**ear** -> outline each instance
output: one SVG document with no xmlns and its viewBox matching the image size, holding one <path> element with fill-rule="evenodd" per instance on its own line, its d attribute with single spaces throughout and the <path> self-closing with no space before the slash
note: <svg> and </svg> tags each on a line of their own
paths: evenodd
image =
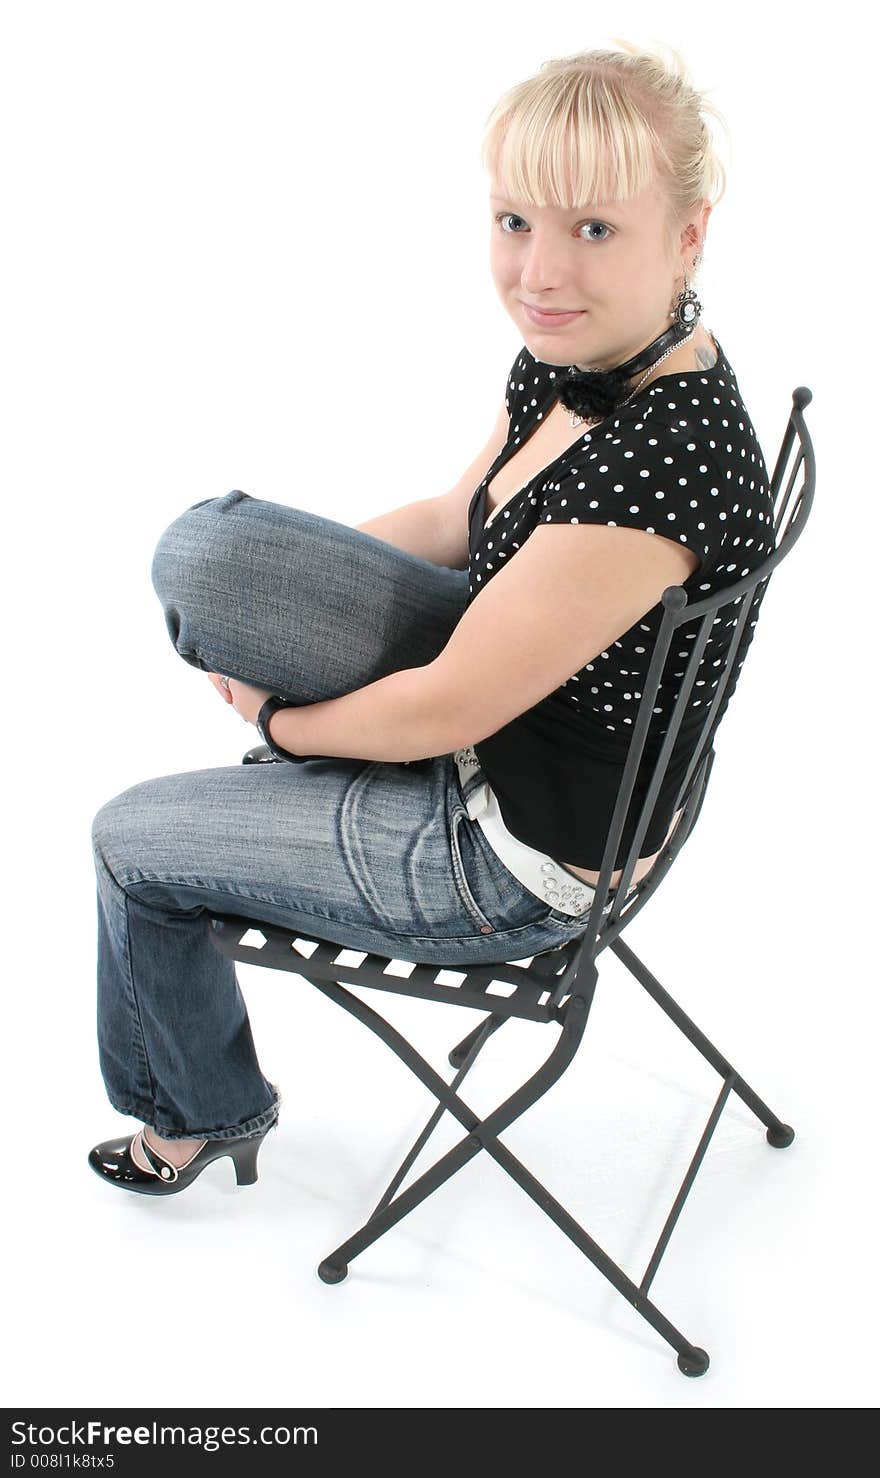
<svg viewBox="0 0 880 1478">
<path fill-rule="evenodd" d="M 708 224 L 713 208 L 712 204 L 707 200 L 705 200 L 699 218 L 700 247 L 701 250 L 707 234 Z"/>
<path fill-rule="evenodd" d="M 706 235 L 709 220 L 713 207 L 708 200 L 704 200 L 695 220 L 690 222 L 682 229 L 680 237 L 680 251 L 681 265 L 684 269 L 689 268 L 696 251 L 702 250 Z"/>
<path fill-rule="evenodd" d="M 703 199 L 695 210 L 693 217 L 683 226 L 676 224 L 670 227 L 670 233 L 667 237 L 667 243 L 673 254 L 673 260 L 677 250 L 676 278 L 685 273 L 692 276 L 694 256 L 703 249 L 709 218 L 713 208 L 708 199 Z"/>
</svg>

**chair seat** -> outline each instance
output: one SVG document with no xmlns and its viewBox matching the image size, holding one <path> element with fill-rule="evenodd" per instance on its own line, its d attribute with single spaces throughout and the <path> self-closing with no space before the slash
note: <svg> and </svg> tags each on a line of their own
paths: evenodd
<svg viewBox="0 0 880 1478">
<path fill-rule="evenodd" d="M 521 962 L 463 964 L 455 966 L 419 963 L 370 952 L 356 950 L 298 931 L 234 915 L 212 914 L 213 942 L 221 953 L 236 961 L 291 971 L 308 979 L 333 984 L 362 985 L 401 994 L 489 1011 L 496 1016 L 514 1016 L 535 1021 L 559 1021 L 582 942 L 578 937 Z"/>
</svg>

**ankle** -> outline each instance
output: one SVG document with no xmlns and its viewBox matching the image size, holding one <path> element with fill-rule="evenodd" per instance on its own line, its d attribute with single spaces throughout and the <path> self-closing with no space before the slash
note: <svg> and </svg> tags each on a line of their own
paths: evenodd
<svg viewBox="0 0 880 1478">
<path fill-rule="evenodd" d="M 174 1165 L 180 1166 L 194 1154 L 202 1145 L 205 1141 L 199 1138 L 166 1138 L 152 1126 L 145 1125 L 144 1134 L 147 1144 L 157 1150 Z"/>
</svg>

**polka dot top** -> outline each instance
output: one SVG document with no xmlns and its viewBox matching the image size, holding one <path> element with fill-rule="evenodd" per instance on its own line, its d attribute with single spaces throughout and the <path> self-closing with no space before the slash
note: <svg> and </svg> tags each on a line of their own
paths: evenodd
<svg viewBox="0 0 880 1478">
<path fill-rule="evenodd" d="M 718 357 L 712 368 L 658 375 L 625 406 L 592 428 L 485 520 L 486 487 L 551 410 L 568 368 L 544 364 L 523 345 L 509 373 L 505 399 L 510 418 L 508 440 L 475 491 L 469 507 L 469 605 L 541 522 L 591 523 L 631 527 L 688 545 L 700 558 L 700 565 L 682 584 L 692 603 L 742 577 L 773 549 L 773 502 L 762 452 L 732 369 L 715 334 Z M 474 747 L 510 832 L 558 861 L 598 871 L 651 653 L 664 611 L 660 600 L 640 620 L 551 694 Z M 674 814 L 676 798 L 737 622 L 740 597 L 718 612 L 697 673 L 689 706 L 640 853 L 647 857 L 661 847 Z M 664 669 L 646 747 L 653 756 L 658 752 L 700 618 L 677 628 Z M 762 585 L 751 604 L 749 622 L 718 714 L 723 717 L 750 642 L 764 590 Z M 644 761 L 615 867 L 624 863 L 649 775 Z"/>
</svg>

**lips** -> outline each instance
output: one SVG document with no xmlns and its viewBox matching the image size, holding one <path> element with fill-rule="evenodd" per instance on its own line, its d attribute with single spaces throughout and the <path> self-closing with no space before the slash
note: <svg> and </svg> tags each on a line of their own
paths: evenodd
<svg viewBox="0 0 880 1478">
<path fill-rule="evenodd" d="M 524 309 L 531 322 L 539 326 L 551 327 L 556 326 L 564 326 L 575 321 L 585 310 L 563 311 L 559 310 L 540 310 L 527 303 L 523 302 Z"/>
</svg>

